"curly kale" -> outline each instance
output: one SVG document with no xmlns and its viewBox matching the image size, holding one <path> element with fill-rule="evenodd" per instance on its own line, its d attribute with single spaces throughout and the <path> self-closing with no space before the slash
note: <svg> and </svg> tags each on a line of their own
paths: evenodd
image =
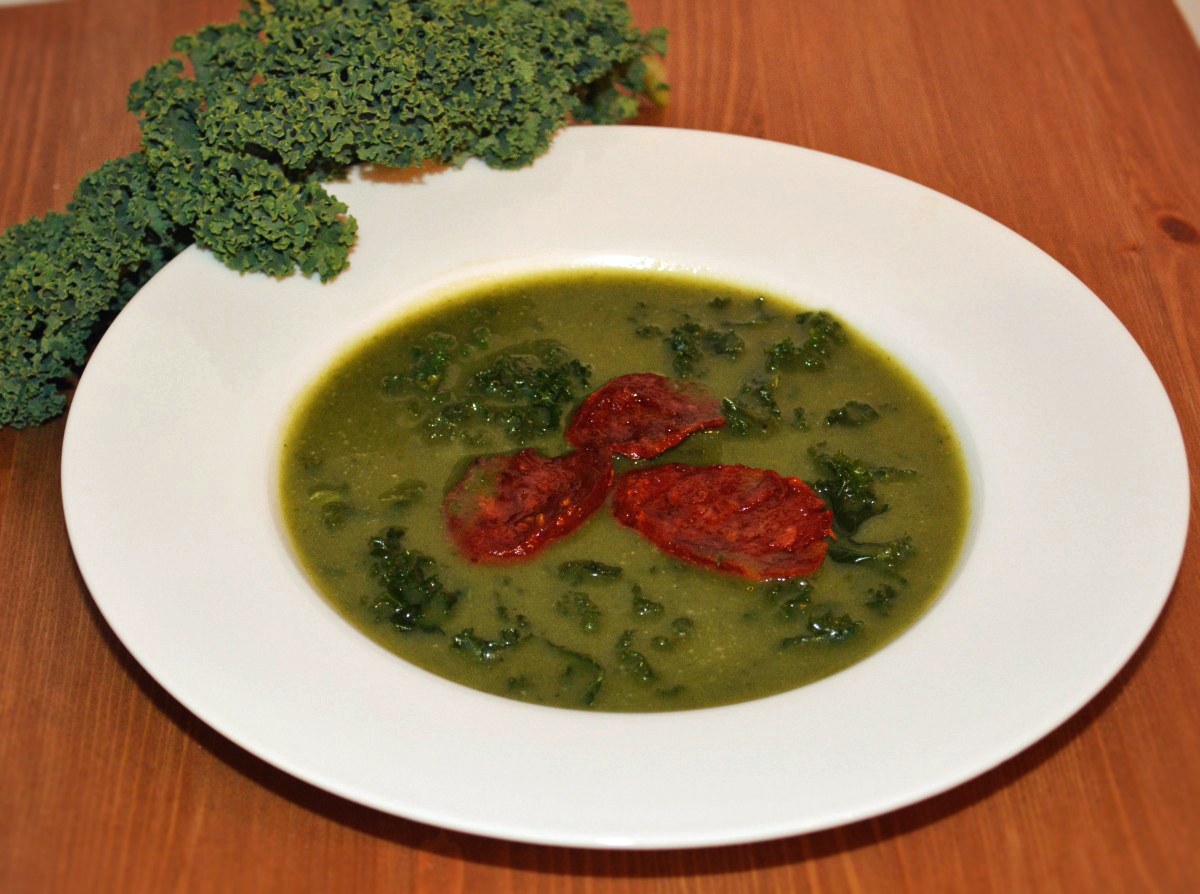
<svg viewBox="0 0 1200 894">
<path fill-rule="evenodd" d="M 615 580 L 622 575 L 623 569 L 619 566 L 608 565 L 594 560 L 570 560 L 560 564 L 558 568 L 558 576 L 573 584 L 580 585 L 591 582 L 607 582 Z"/>
<path fill-rule="evenodd" d="M 442 632 L 435 619 L 449 615 L 461 596 L 460 592 L 447 588 L 439 577 L 436 560 L 422 552 L 408 549 L 404 544 L 405 529 L 391 528 L 371 539 L 369 546 L 371 559 L 370 572 L 379 581 L 381 593 L 371 603 L 378 617 L 389 622 L 402 631 Z"/>
<path fill-rule="evenodd" d="M 410 347 L 410 362 L 407 370 L 387 376 L 383 383 L 384 389 L 390 393 L 403 393 L 409 389 L 427 393 L 436 393 L 441 387 L 459 349 L 458 341 L 453 335 L 439 332 L 431 332 Z"/>
<path fill-rule="evenodd" d="M 557 612 L 564 617 L 575 620 L 583 631 L 593 633 L 599 629 L 603 613 L 599 606 L 585 593 L 577 591 L 571 591 L 561 595 L 556 601 L 555 606 Z"/>
<path fill-rule="evenodd" d="M 853 636 L 861 626 L 860 622 L 845 614 L 836 617 L 832 610 L 828 609 L 819 616 L 809 618 L 805 621 L 803 633 L 781 640 L 780 645 L 785 648 L 821 643 L 832 644 L 844 642 Z"/>
<path fill-rule="evenodd" d="M 116 311 L 169 259 L 194 241 L 234 269 L 283 276 L 295 271 L 329 280 L 347 266 L 357 227 L 347 208 L 320 185 L 355 163 L 384 165 L 459 164 L 473 156 L 502 169 L 526 165 L 547 149 L 554 133 L 568 122 L 612 123 L 634 116 L 640 100 L 660 101 L 665 88 L 655 56 L 665 52 L 665 32 L 636 30 L 622 0 L 251 0 L 237 22 L 209 27 L 175 41 L 176 56 L 151 68 L 130 90 L 129 106 L 142 122 L 142 152 L 108 163 L 83 181 L 69 209 L 16 226 L 0 236 L 0 425 L 21 427 L 46 421 L 65 409 L 63 391 Z"/>
<path fill-rule="evenodd" d="M 794 578 L 789 580 L 778 582 L 771 585 L 765 590 L 765 595 L 768 602 L 778 613 L 784 619 L 795 619 L 811 602 L 814 586 L 811 580 L 804 578 Z"/>
<path fill-rule="evenodd" d="M 880 414 L 872 405 L 863 402 L 851 400 L 841 407 L 831 409 L 824 420 L 825 426 L 861 427 L 878 419 Z"/>
<path fill-rule="evenodd" d="M 562 346 L 552 340 L 529 345 L 527 350 L 515 349 L 499 354 L 490 365 L 476 372 L 471 378 L 467 390 L 473 395 L 494 401 L 504 409 L 500 411 L 506 431 L 514 435 L 529 432 L 543 433 L 559 428 L 565 407 L 581 397 L 590 380 L 591 372 L 589 367 L 568 354 Z"/>
<path fill-rule="evenodd" d="M 861 525 L 869 519 L 886 512 L 889 507 L 876 494 L 874 477 L 870 469 L 860 461 L 852 458 L 840 451 L 835 454 L 828 454 L 814 447 L 809 452 L 822 477 L 810 482 L 814 491 L 826 501 L 834 515 L 835 530 L 843 537 L 853 536 Z"/>
<path fill-rule="evenodd" d="M 847 538 L 834 541 L 830 544 L 828 557 L 831 561 L 843 564 L 868 564 L 884 575 L 894 578 L 902 583 L 907 582 L 898 574 L 898 567 L 916 554 L 916 547 L 910 535 L 903 535 L 893 540 L 881 542 L 863 542 Z"/>
<path fill-rule="evenodd" d="M 867 542 L 855 539 L 858 529 L 868 520 L 886 512 L 889 507 L 876 494 L 875 483 L 907 479 L 917 474 L 915 470 L 887 466 L 871 468 L 839 451 L 835 454 L 825 453 L 813 446 L 809 452 L 823 477 L 810 482 L 813 490 L 825 500 L 833 514 L 835 538 L 829 543 L 828 560 L 841 564 L 866 565 L 879 573 L 902 583 L 907 583 L 897 570 L 918 551 L 911 537 L 906 534 L 889 541 Z"/>
<path fill-rule="evenodd" d="M 673 328 L 663 339 L 672 355 L 672 367 L 678 377 L 685 378 L 703 372 L 703 361 L 706 356 L 722 356 L 735 360 L 744 348 L 744 340 L 731 328 L 719 329 L 706 326 L 689 320 Z"/>
<path fill-rule="evenodd" d="M 824 369 L 836 345 L 844 344 L 847 338 L 844 328 L 836 318 L 824 311 L 807 311 L 796 315 L 795 322 L 806 329 L 806 337 L 800 344 L 788 337 L 768 348 L 766 352 L 766 368 L 769 373 L 783 369 L 799 368 L 811 371 Z"/>
<path fill-rule="evenodd" d="M 108 162 L 82 181 L 66 211 L 19 224 L 0 234 L 0 427 L 37 425 L 61 413 L 67 404 L 61 389 L 82 367 L 100 332 L 138 289 L 188 242 L 187 233 L 164 214 L 143 154 L 139 153 Z"/>
<path fill-rule="evenodd" d="M 756 377 L 742 385 L 736 397 L 722 399 L 722 411 L 730 432 L 739 436 L 768 433 L 775 425 L 782 413 L 779 407 L 775 396 L 779 383 L 778 377 L 767 379 Z"/>
<path fill-rule="evenodd" d="M 653 619 L 661 617 L 664 611 L 663 604 L 650 599 L 643 592 L 639 586 L 635 584 L 632 589 L 631 613 L 633 617 L 644 619 Z"/>
<path fill-rule="evenodd" d="M 558 687 L 552 696 L 572 700 L 585 707 L 592 706 L 600 692 L 606 678 L 605 668 L 591 656 L 545 640 L 546 646 L 567 662 L 558 679 Z"/>
<path fill-rule="evenodd" d="M 618 669 L 640 683 L 646 684 L 655 680 L 657 676 L 650 664 L 642 653 L 633 649 L 632 645 L 635 634 L 633 630 L 626 630 L 619 639 L 615 648 Z"/>
<path fill-rule="evenodd" d="M 473 628 L 467 628 L 452 638 L 452 648 L 462 652 L 473 660 L 483 663 L 491 663 L 502 659 L 502 653 L 518 644 L 523 636 L 517 628 L 507 628 L 501 631 L 496 639 L 491 640 L 475 635 Z"/>
<path fill-rule="evenodd" d="M 480 447 L 490 443 L 489 429 L 497 431 L 513 442 L 521 444 L 561 428 L 567 408 L 584 396 L 591 376 L 590 368 L 572 356 L 558 342 L 544 340 L 500 350 L 478 360 L 483 366 L 452 386 L 445 385 L 453 369 L 448 366 L 440 371 L 442 388 L 433 392 L 432 399 L 415 411 L 427 436 L 433 440 L 452 439 Z"/>
<path fill-rule="evenodd" d="M 896 588 L 890 584 L 884 584 L 883 586 L 872 588 L 867 591 L 868 598 L 865 604 L 868 608 L 881 615 L 886 616 L 890 614 L 892 604 L 900 595 Z"/>
<path fill-rule="evenodd" d="M 360 162 L 401 167 L 431 163 L 458 164 L 474 156 L 495 167 L 523 167 L 546 150 L 554 133 L 571 119 L 608 123 L 632 117 L 644 87 L 646 55 L 664 48 L 661 31 L 644 35 L 632 28 L 626 4 L 609 0 L 415 0 L 409 2 L 308 0 L 270 3 L 252 0 L 237 23 L 205 28 L 175 42 L 179 55 L 154 67 L 131 90 L 129 106 L 142 122 L 143 144 L 174 219 L 232 268 L 282 274 L 296 270 L 329 278 L 344 268 L 355 231 L 346 209 L 319 184 L 347 165 Z"/>
</svg>

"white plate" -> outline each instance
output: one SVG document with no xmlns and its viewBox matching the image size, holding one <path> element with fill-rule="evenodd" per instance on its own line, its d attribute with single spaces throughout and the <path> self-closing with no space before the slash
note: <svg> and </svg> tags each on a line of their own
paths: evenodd
<svg viewBox="0 0 1200 894">
<path fill-rule="evenodd" d="M 833 826 L 911 804 L 986 771 L 1045 735 L 1079 709 L 1115 675 L 1154 624 L 1179 568 L 1187 521 L 1188 477 L 1178 423 L 1156 375 L 1130 336 L 1097 298 L 1049 257 L 1001 225 L 939 194 L 875 169 L 796 147 L 710 133 L 634 128 L 571 129 L 530 169 L 500 173 L 474 163 L 409 184 L 347 183 L 337 188 L 362 225 L 351 269 L 330 284 L 235 275 L 196 249 L 184 252 L 139 293 L 104 337 L 81 380 L 67 424 L 62 477 L 66 518 L 79 567 L 107 622 L 146 670 L 196 715 L 244 748 L 301 779 L 358 802 L 427 823 L 513 840 L 599 847 L 682 847 L 761 840 Z M 731 707 L 654 715 L 593 714 L 527 705 L 469 690 L 416 669 L 367 640 L 321 600 L 298 569 L 281 532 L 275 493 L 280 434 L 299 392 L 349 343 L 428 295 L 475 277 L 548 266 L 599 263 L 665 265 L 760 285 L 838 314 L 891 351 L 924 381 L 956 423 L 967 449 L 974 490 L 974 517 L 962 562 L 943 596 L 917 625 L 880 653 L 832 678 L 786 694 Z"/>
</svg>

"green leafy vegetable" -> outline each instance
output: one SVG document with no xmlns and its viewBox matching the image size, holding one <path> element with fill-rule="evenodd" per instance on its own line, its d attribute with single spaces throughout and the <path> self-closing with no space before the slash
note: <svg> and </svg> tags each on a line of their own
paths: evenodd
<svg viewBox="0 0 1200 894">
<path fill-rule="evenodd" d="M 878 419 L 880 414 L 874 407 L 866 403 L 851 400 L 841 407 L 830 410 L 825 419 L 825 426 L 860 427 Z"/>
<path fill-rule="evenodd" d="M 854 635 L 862 624 L 847 615 L 834 616 L 831 609 L 818 616 L 810 618 L 806 621 L 804 633 L 783 639 L 780 644 L 785 648 L 800 645 L 807 645 L 819 643 L 840 643 Z"/>
<path fill-rule="evenodd" d="M 494 353 L 482 361 L 485 365 L 462 383 L 433 395 L 421 424 L 431 439 L 458 439 L 478 447 L 488 442 L 488 435 L 482 429 L 497 430 L 510 440 L 523 445 L 537 436 L 561 429 L 566 409 L 584 396 L 591 374 L 590 368 L 571 356 L 556 342 L 547 340 Z M 445 377 L 449 366 L 439 374 Z"/>
<path fill-rule="evenodd" d="M 354 515 L 354 510 L 351 504 L 341 500 L 333 500 L 322 505 L 320 512 L 320 517 L 323 524 L 327 529 L 332 530 L 339 528 Z"/>
<path fill-rule="evenodd" d="M 441 387 L 447 373 L 457 354 L 458 341 L 453 335 L 432 331 L 410 347 L 410 362 L 407 370 L 386 377 L 383 384 L 385 390 L 391 393 L 402 393 L 408 390 L 427 393 L 436 393 Z"/>
<path fill-rule="evenodd" d="M 741 436 L 768 433 L 782 415 L 775 398 L 775 393 L 778 386 L 778 379 L 755 378 L 741 385 L 737 397 L 722 399 L 722 411 L 726 421 L 727 429 L 733 434 Z"/>
<path fill-rule="evenodd" d="M 893 540 L 882 542 L 861 542 L 846 538 L 832 541 L 829 547 L 828 558 L 832 561 L 844 564 L 858 564 L 867 563 L 888 575 L 903 581 L 897 572 L 899 566 L 916 554 L 916 548 L 910 536 L 905 535 Z"/>
<path fill-rule="evenodd" d="M 718 329 L 702 325 L 693 321 L 687 321 L 671 329 L 664 340 L 672 356 L 672 368 L 679 377 L 686 378 L 703 372 L 702 360 L 707 356 L 717 356 L 736 359 L 745 347 L 743 339 L 733 329 Z"/>
<path fill-rule="evenodd" d="M 452 638 L 452 647 L 474 660 L 484 663 L 490 663 L 500 660 L 504 651 L 516 645 L 521 639 L 521 635 L 516 628 L 508 628 L 501 631 L 495 640 L 489 640 L 475 635 L 473 628 L 467 628 Z"/>
<path fill-rule="evenodd" d="M 767 349 L 766 368 L 768 372 L 792 368 L 799 368 L 814 371 L 824 368 L 836 345 L 842 344 L 847 340 L 843 325 L 826 311 L 807 311 L 796 315 L 795 322 L 806 329 L 806 336 L 799 344 L 789 337 L 784 339 Z"/>
<path fill-rule="evenodd" d="M 656 675 L 649 662 L 642 653 L 633 649 L 632 644 L 635 635 L 633 631 L 625 631 L 616 644 L 616 650 L 617 665 L 620 671 L 629 675 L 641 683 L 649 683 L 655 679 Z"/>
<path fill-rule="evenodd" d="M 664 606 L 660 603 L 646 597 L 639 585 L 634 585 L 632 592 L 632 613 L 636 618 L 651 619 L 661 617 L 664 611 Z"/>
<path fill-rule="evenodd" d="M 558 568 L 558 576 L 574 584 L 578 585 L 593 581 L 610 581 L 622 576 L 622 567 L 609 565 L 593 560 L 572 560 L 560 564 Z"/>
<path fill-rule="evenodd" d="M 555 608 L 560 615 L 577 620 L 581 629 L 590 633 L 598 630 L 601 620 L 602 612 L 598 605 L 585 593 L 575 591 L 571 591 L 560 596 L 556 601 Z"/>
<path fill-rule="evenodd" d="M 522 633 L 515 629 L 502 631 L 496 640 L 480 638 L 469 628 L 454 638 L 452 647 L 463 652 L 465 656 L 485 665 L 497 665 L 502 662 L 511 675 L 505 678 L 505 688 L 509 694 L 520 698 L 547 703 L 562 703 L 586 707 L 592 706 L 605 681 L 605 670 L 595 659 L 588 655 L 557 644 L 539 635 Z"/>
<path fill-rule="evenodd" d="M 772 584 L 764 590 L 767 602 L 776 609 L 783 618 L 791 620 L 801 614 L 807 607 L 811 601 L 813 588 L 812 582 L 806 578 L 796 578 L 789 580 Z"/>
<path fill-rule="evenodd" d="M 67 404 L 62 390 L 81 368 L 100 333 L 132 295 L 190 240 L 187 232 L 166 215 L 144 155 L 140 153 L 107 163 L 82 181 L 65 213 L 54 213 L 13 227 L 0 234 L 0 426 L 24 427 L 39 424 L 61 413 Z"/>
<path fill-rule="evenodd" d="M 814 447 L 808 452 L 818 467 L 821 477 L 810 483 L 814 490 L 826 501 L 834 515 L 835 527 L 840 536 L 851 537 L 865 521 L 886 511 L 888 507 L 876 495 L 874 477 L 870 469 L 859 460 L 853 459 L 840 451 L 835 454 L 828 454 Z"/>
<path fill-rule="evenodd" d="M 640 100 L 663 101 L 662 67 L 648 57 L 665 52 L 665 31 L 637 31 L 624 0 L 249 0 L 238 21 L 206 28 L 175 41 L 176 56 L 152 67 L 130 90 L 129 106 L 142 123 L 142 151 L 106 164 L 83 181 L 67 211 L 24 222 L 0 236 L 0 426 L 37 425 L 64 410 L 64 391 L 111 318 L 167 260 L 195 241 L 235 270 L 333 277 L 347 266 L 357 227 L 347 208 L 321 185 L 355 163 L 397 166 L 461 163 L 472 156 L 503 169 L 526 165 L 547 149 L 554 133 L 569 121 L 611 123 L 632 117 Z"/>
<path fill-rule="evenodd" d="M 372 559 L 370 571 L 378 579 L 382 592 L 372 603 L 377 615 L 404 631 L 419 630 L 427 632 L 442 632 L 434 618 L 449 615 L 461 594 L 445 587 L 438 575 L 436 560 L 421 552 L 404 547 L 405 530 L 401 528 L 390 528 L 383 533 L 371 539 L 369 550 Z"/>
<path fill-rule="evenodd" d="M 606 676 L 604 667 L 591 656 L 545 640 L 548 646 L 566 660 L 567 664 L 559 678 L 559 693 L 575 696 L 580 704 L 587 707 L 593 704 L 605 681 Z M 578 691 L 582 685 L 582 691 Z"/>
<path fill-rule="evenodd" d="M 886 584 L 880 587 L 873 588 L 868 591 L 868 599 L 865 604 L 870 609 L 881 615 L 887 616 L 890 612 L 892 602 L 899 596 L 899 592 L 891 584 Z"/>
<path fill-rule="evenodd" d="M 685 617 L 680 617 L 675 619 L 671 623 L 671 630 L 674 635 L 681 639 L 685 639 L 693 635 L 695 628 L 695 623 L 691 618 Z"/>
<path fill-rule="evenodd" d="M 519 440 L 559 429 L 565 408 L 582 397 L 590 379 L 590 368 L 571 356 L 556 342 L 546 341 L 529 346 L 528 351 L 513 351 L 500 354 L 491 365 L 475 373 L 468 386 L 469 393 L 493 401 L 490 408 L 490 419 L 499 422 L 506 433 Z"/>
<path fill-rule="evenodd" d="M 336 485 L 321 484 L 311 491 L 308 498 L 309 502 L 316 510 L 318 517 L 326 529 L 332 531 L 338 529 L 355 514 L 355 509 L 348 499 L 349 488 L 346 484 Z"/>
</svg>

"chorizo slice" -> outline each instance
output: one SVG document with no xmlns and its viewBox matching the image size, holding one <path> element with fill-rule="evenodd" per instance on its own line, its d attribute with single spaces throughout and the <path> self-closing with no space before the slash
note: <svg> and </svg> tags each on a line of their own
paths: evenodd
<svg viewBox="0 0 1200 894">
<path fill-rule="evenodd" d="M 829 547 L 826 538 L 831 535 L 832 513 L 823 501 L 800 479 L 781 476 L 777 472 L 738 465 L 693 466 L 671 464 L 627 472 L 615 482 L 612 510 L 618 521 L 640 533 L 663 551 L 691 563 L 754 580 L 778 580 L 811 575 L 822 565 Z"/>
<path fill-rule="evenodd" d="M 550 458 L 529 447 L 514 454 L 501 454 L 478 457 L 471 462 L 462 479 L 451 488 L 443 502 L 443 514 L 449 534 L 456 547 L 472 561 L 490 563 L 523 560 L 579 527 L 605 500 L 613 476 L 612 463 L 607 455 L 591 451 L 574 452 Z"/>
<path fill-rule="evenodd" d="M 590 394 L 579 406 L 565 432 L 567 442 L 580 450 L 602 450 L 631 459 L 650 459 L 677 445 L 697 432 L 719 428 L 725 424 L 721 401 L 698 384 L 682 382 L 651 373 L 634 373 L 617 377 Z"/>
</svg>

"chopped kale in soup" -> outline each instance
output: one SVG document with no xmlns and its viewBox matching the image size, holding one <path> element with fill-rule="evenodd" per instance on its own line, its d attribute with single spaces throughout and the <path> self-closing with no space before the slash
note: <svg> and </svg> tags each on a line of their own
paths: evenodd
<svg viewBox="0 0 1200 894">
<path fill-rule="evenodd" d="M 785 691 L 829 675 L 875 652 L 913 623 L 930 606 L 950 574 L 965 535 L 969 499 L 962 453 L 950 425 L 922 387 L 891 359 L 836 317 L 735 285 L 664 272 L 592 269 L 545 273 L 481 285 L 414 313 L 353 348 L 308 392 L 286 436 L 282 459 L 281 502 L 296 552 L 318 589 L 344 616 L 383 646 L 424 669 L 487 692 L 553 706 L 612 711 L 678 710 L 743 701 Z"/>
</svg>

